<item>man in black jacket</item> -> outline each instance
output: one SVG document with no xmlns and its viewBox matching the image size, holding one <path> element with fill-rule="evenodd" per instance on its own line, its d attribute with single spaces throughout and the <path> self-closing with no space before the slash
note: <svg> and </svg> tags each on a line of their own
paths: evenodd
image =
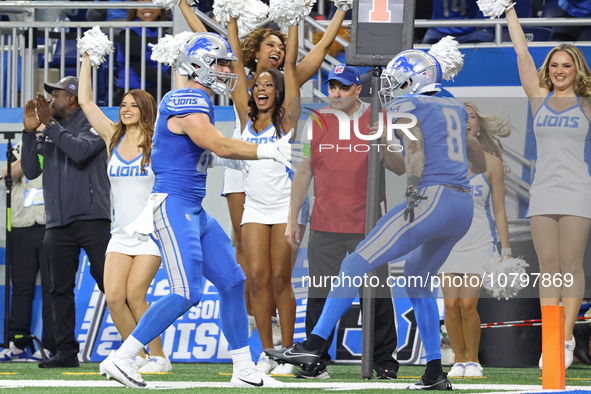
<svg viewBox="0 0 591 394">
<path fill-rule="evenodd" d="M 22 163 L 23 172 L 27 178 L 34 179 L 43 171 L 43 186 L 46 211 L 46 230 L 43 245 L 48 255 L 53 287 L 51 292 L 54 315 L 53 319 L 57 353 L 54 357 L 38 365 L 42 368 L 78 367 L 79 344 L 75 336 L 75 304 L 74 293 L 76 273 L 78 268 L 80 248 L 85 250 L 90 262 L 90 272 L 102 292 L 105 251 L 110 237 L 110 187 L 107 175 L 107 153 L 104 141 L 92 128 L 78 104 L 78 78 L 67 77 L 54 84 L 45 83 L 45 90 L 53 95 L 48 103 L 40 93 L 35 100 L 29 100 L 25 106 Z M 37 140 L 35 131 L 41 123 L 46 125 L 43 136 Z"/>
</svg>

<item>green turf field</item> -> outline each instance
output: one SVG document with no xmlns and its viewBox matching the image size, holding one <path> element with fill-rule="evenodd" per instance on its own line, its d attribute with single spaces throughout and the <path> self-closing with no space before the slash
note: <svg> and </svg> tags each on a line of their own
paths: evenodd
<svg viewBox="0 0 591 394">
<path fill-rule="evenodd" d="M 0 391 L 10 390 L 17 393 L 82 393 L 86 394 L 121 393 L 124 388 L 113 381 L 108 381 L 98 374 L 98 363 L 82 363 L 80 368 L 64 369 L 39 369 L 36 363 L 2 363 L 0 367 Z M 408 392 L 403 387 L 419 378 L 425 368 L 420 366 L 400 366 L 399 379 L 392 381 L 364 380 L 360 378 L 360 365 L 332 365 L 327 368 L 332 379 L 320 381 L 303 380 L 287 377 L 278 377 L 281 381 L 288 383 L 288 387 L 280 389 L 264 389 L 265 393 L 303 393 L 323 391 L 344 391 L 382 393 L 386 391 Z M 254 389 L 237 389 L 229 387 L 230 375 L 232 368 L 231 364 L 199 364 L 175 363 L 173 372 L 162 374 L 145 374 L 144 379 L 158 389 L 164 389 L 168 392 L 215 393 L 231 392 L 236 393 L 252 393 Z M 537 368 L 485 368 L 483 378 L 450 378 L 455 390 L 465 393 L 496 392 L 534 392 L 542 389 L 541 371 Z M 575 363 L 566 371 L 566 380 L 567 390 L 591 390 L 591 367 L 580 363 Z"/>
</svg>

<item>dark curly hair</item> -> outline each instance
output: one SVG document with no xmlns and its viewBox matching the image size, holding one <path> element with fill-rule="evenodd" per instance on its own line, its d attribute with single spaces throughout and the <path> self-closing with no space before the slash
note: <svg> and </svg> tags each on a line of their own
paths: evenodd
<svg viewBox="0 0 591 394">
<path fill-rule="evenodd" d="M 268 73 L 272 76 L 275 88 L 274 107 L 272 117 L 272 122 L 275 128 L 275 131 L 277 138 L 282 138 L 281 125 L 285 112 L 283 105 L 285 98 L 284 77 L 282 73 L 276 70 L 266 70 L 257 77 L 257 81 L 263 73 Z M 251 110 L 248 114 L 251 121 L 251 125 L 254 131 L 258 133 L 255 126 L 259 111 L 254 98 L 255 94 L 254 89 L 248 101 L 248 104 Z M 254 83 L 256 83 L 255 79 Z"/>
<path fill-rule="evenodd" d="M 242 46 L 244 65 L 250 69 L 253 75 L 256 69 L 255 53 L 260 50 L 261 43 L 269 36 L 274 35 L 279 38 L 283 45 L 286 45 L 287 39 L 286 35 L 278 31 L 268 28 L 259 28 L 255 30 L 244 39 Z M 278 69 L 283 71 L 283 64 L 281 64 Z"/>
</svg>

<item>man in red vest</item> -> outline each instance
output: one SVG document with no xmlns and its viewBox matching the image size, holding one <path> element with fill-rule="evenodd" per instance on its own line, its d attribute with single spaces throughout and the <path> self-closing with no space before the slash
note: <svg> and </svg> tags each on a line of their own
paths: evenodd
<svg viewBox="0 0 591 394">
<path fill-rule="evenodd" d="M 359 138 L 356 130 L 361 134 L 369 135 L 370 115 L 370 106 L 358 99 L 362 89 L 360 74 L 354 66 L 338 65 L 330 72 L 327 80 L 330 106 L 319 110 L 322 121 L 314 122 L 312 118 L 305 128 L 300 141 L 310 146 L 310 157 L 305 157 L 303 162 L 298 165 L 298 171 L 293 180 L 291 202 L 291 217 L 296 217 L 306 197 L 311 181 L 314 176 L 314 199 L 308 248 L 309 277 L 308 296 L 306 315 L 306 335 L 310 335 L 320 316 L 330 288 L 330 282 L 326 283 L 323 278 L 335 276 L 339 273 L 341 264 L 347 253 L 352 253 L 365 236 L 365 223 L 369 144 L 381 142 L 379 140 L 369 141 Z M 396 379 L 399 364 L 392 354 L 396 349 L 397 343 L 392 296 L 389 287 L 377 288 L 375 311 L 374 367 L 378 379 Z M 329 379 L 325 366 L 330 360 L 328 348 L 332 342 L 332 336 L 326 342 L 326 348 L 322 350 L 322 363 L 308 370 L 304 368 L 295 375 L 299 378 Z M 301 242 L 298 226 L 291 227 L 291 220 L 287 226 L 286 238 L 295 250 Z M 349 117 L 348 131 L 339 128 Z M 323 112 L 327 109 L 341 111 L 337 114 Z"/>
</svg>

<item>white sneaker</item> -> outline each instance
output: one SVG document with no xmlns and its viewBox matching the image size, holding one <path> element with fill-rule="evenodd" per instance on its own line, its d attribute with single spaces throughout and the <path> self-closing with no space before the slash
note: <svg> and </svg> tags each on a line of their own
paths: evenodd
<svg viewBox="0 0 591 394">
<path fill-rule="evenodd" d="M 244 370 L 234 370 L 231 381 L 231 384 L 235 387 L 284 387 L 285 384 L 259 371 L 254 368 L 249 368 Z"/>
<path fill-rule="evenodd" d="M 276 345 L 281 345 L 282 339 L 280 321 L 279 323 L 279 318 L 278 316 L 276 317 L 271 317 L 272 323 L 272 336 L 273 344 Z"/>
<path fill-rule="evenodd" d="M 5 349 L 0 352 L 0 362 L 11 361 L 27 361 L 27 354 L 26 350 L 22 350 L 16 347 L 13 342 L 9 342 L 9 347 Z"/>
<path fill-rule="evenodd" d="M 565 341 L 565 369 L 569 368 L 573 361 L 573 353 L 575 348 L 576 342 L 574 336 L 573 336 L 570 341 Z"/>
<path fill-rule="evenodd" d="M 251 315 L 248 315 L 248 320 L 249 334 L 249 338 L 251 338 L 253 332 L 257 327 L 255 317 Z"/>
<path fill-rule="evenodd" d="M 30 356 L 27 360 L 27 361 L 32 362 L 40 362 L 44 361 L 41 351 L 42 350 L 38 350 Z M 45 349 L 43 349 L 44 354 L 45 352 L 46 359 L 50 359 L 53 356 L 49 350 Z"/>
<path fill-rule="evenodd" d="M 271 375 L 282 375 L 293 376 L 293 371 L 295 366 L 291 364 L 283 363 L 285 364 L 280 364 L 271 371 Z"/>
<path fill-rule="evenodd" d="M 278 365 L 277 362 L 271 359 L 263 352 L 262 352 L 256 365 L 255 369 L 259 372 L 263 373 L 264 374 L 268 374 Z"/>
<path fill-rule="evenodd" d="M 150 356 L 148 362 L 142 367 L 138 369 L 138 373 L 156 373 L 169 372 L 173 370 L 172 365 L 169 359 L 164 357 L 156 356 Z"/>
<path fill-rule="evenodd" d="M 149 356 L 143 357 L 139 355 L 135 357 L 135 359 L 134 364 L 137 366 L 138 370 L 144 366 L 149 362 Z"/>
<path fill-rule="evenodd" d="M 465 367 L 464 376 L 467 377 L 482 377 L 483 375 L 483 369 L 481 365 L 479 363 L 475 362 L 468 362 Z"/>
<path fill-rule="evenodd" d="M 108 379 L 113 379 L 130 388 L 145 388 L 147 385 L 137 370 L 137 365 L 131 361 L 131 363 L 117 357 L 116 352 L 114 349 L 104 361 L 100 363 L 99 368 L 100 374 L 104 376 Z"/>
<path fill-rule="evenodd" d="M 449 377 L 463 377 L 465 372 L 466 367 L 466 363 L 455 363 L 450 370 L 447 375 Z"/>
<path fill-rule="evenodd" d="M 565 369 L 569 368 L 573 361 L 573 353 L 575 348 L 576 342 L 573 335 L 573 338 L 569 341 L 565 341 Z M 539 369 L 543 368 L 542 356 L 541 354 L 539 361 Z"/>
</svg>

